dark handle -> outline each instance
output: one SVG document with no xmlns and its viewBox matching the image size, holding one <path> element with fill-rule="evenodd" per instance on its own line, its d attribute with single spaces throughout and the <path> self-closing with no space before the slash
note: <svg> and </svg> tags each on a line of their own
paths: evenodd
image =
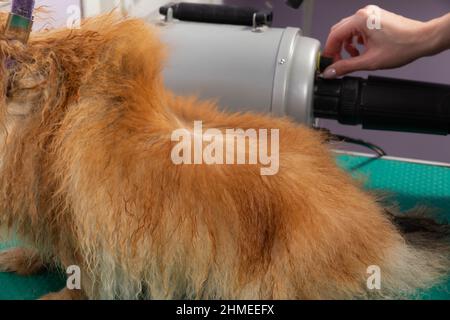
<svg viewBox="0 0 450 320">
<path fill-rule="evenodd" d="M 186 21 L 236 25 L 253 26 L 254 22 L 258 25 L 269 25 L 273 19 L 273 12 L 262 11 L 249 7 L 242 7 L 222 5 L 199 4 L 193 3 L 171 3 L 160 8 L 160 14 L 167 16 L 169 9 L 173 9 L 173 17 L 180 20 Z"/>
<path fill-rule="evenodd" d="M 450 86 L 422 82 L 376 77 L 370 77 L 366 79 L 350 77 L 346 77 L 342 79 L 332 80 L 317 79 L 315 93 L 314 112 L 316 117 L 336 119 L 342 124 L 355 125 L 361 124 L 365 129 L 385 130 L 422 133 L 439 134 L 446 135 L 450 133 Z"/>
<path fill-rule="evenodd" d="M 300 8 L 300 7 L 302 4 L 304 0 L 286 0 L 286 3 L 291 7 L 296 9 Z"/>
</svg>

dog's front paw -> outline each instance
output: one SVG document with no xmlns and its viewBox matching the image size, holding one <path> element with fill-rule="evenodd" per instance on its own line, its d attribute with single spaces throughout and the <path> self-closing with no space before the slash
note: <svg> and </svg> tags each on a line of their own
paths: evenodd
<svg viewBox="0 0 450 320">
<path fill-rule="evenodd" d="M 82 300 L 86 299 L 83 292 L 80 290 L 70 290 L 66 288 L 65 288 L 61 290 L 61 291 L 48 294 L 40 298 L 39 300 Z"/>
<path fill-rule="evenodd" d="M 36 252 L 32 251 L 34 250 L 20 248 L 16 248 L 0 252 L 0 272 L 9 272 L 16 273 L 20 275 L 25 276 L 32 275 L 38 273 L 44 269 L 44 265 L 43 261 Z"/>
</svg>

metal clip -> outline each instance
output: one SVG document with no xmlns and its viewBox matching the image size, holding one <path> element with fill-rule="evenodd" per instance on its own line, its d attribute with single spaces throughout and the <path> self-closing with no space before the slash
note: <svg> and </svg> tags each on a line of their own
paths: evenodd
<svg viewBox="0 0 450 320">
<path fill-rule="evenodd" d="M 33 19 L 29 20 L 29 19 L 19 15 L 13 13 L 9 13 L 5 30 L 6 37 L 10 40 L 18 40 L 25 44 L 27 43 L 32 29 L 33 23 Z"/>
<path fill-rule="evenodd" d="M 253 24 L 252 31 L 254 32 L 261 33 L 265 31 L 268 27 L 268 22 L 266 16 L 264 23 L 260 24 L 258 24 L 257 17 L 258 17 L 257 13 L 254 13 L 253 16 Z"/>
<path fill-rule="evenodd" d="M 173 13 L 173 8 L 171 7 L 169 7 L 167 11 L 167 13 L 164 18 L 165 23 L 169 23 L 173 21 L 174 18 L 173 17 L 174 11 Z"/>
</svg>

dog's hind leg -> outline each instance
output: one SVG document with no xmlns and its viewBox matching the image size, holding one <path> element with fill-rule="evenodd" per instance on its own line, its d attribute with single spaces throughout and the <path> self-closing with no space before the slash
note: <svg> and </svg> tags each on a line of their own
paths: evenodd
<svg viewBox="0 0 450 320">
<path fill-rule="evenodd" d="M 7 272 L 16 273 L 23 276 L 27 276 L 35 274 L 40 272 L 44 270 L 45 266 L 44 261 L 38 253 L 30 249 L 20 248 L 15 248 L 1 252 L 0 253 L 0 272 Z"/>
</svg>

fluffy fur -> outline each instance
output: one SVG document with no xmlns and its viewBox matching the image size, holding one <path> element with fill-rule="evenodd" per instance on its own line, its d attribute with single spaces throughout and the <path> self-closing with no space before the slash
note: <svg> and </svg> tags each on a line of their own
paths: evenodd
<svg viewBox="0 0 450 320">
<path fill-rule="evenodd" d="M 0 173 L 0 223 L 16 233 L 47 262 L 54 261 L 61 266 L 77 265 L 81 267 L 83 296 L 92 299 L 180 298 L 199 299 L 321 299 L 395 297 L 435 283 L 448 269 L 448 250 L 443 240 L 430 236 L 430 228 L 410 233 L 411 239 L 404 237 L 381 206 L 342 170 L 338 168 L 319 134 L 288 120 L 252 114 L 228 114 L 217 111 L 213 103 L 173 95 L 164 88 L 160 73 L 166 50 L 158 38 L 156 29 L 138 20 L 122 20 L 109 15 L 86 21 L 80 30 L 47 31 L 33 35 L 27 47 L 13 41 L 0 40 L 0 85 L 2 135 Z M 170 156 L 174 143 L 170 141 L 173 130 L 183 127 L 190 130 L 194 120 L 202 120 L 206 128 L 280 128 L 280 172 L 274 176 L 261 176 L 258 165 L 173 165 Z M 367 268 L 372 265 L 380 266 L 382 273 L 382 291 L 371 291 L 366 288 Z M 8 258 L 13 252 L 0 257 L 0 268 L 18 269 L 23 263 Z M 49 298 L 72 298 L 66 290 Z"/>
</svg>

